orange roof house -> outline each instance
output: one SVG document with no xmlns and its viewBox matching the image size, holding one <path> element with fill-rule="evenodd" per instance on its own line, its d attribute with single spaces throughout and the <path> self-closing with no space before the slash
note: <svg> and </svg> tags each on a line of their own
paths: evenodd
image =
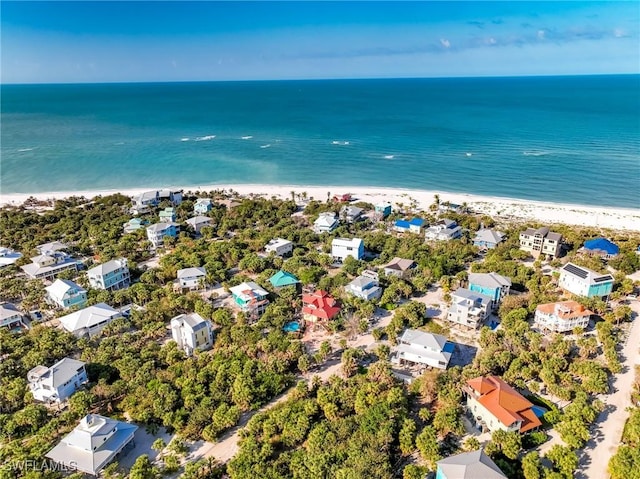
<svg viewBox="0 0 640 479">
<path fill-rule="evenodd" d="M 589 322 L 590 318 L 594 313 L 575 301 L 567 301 L 552 303 L 541 304 L 536 309 L 534 323 L 546 330 L 561 332 L 570 331 L 576 327 L 587 327 Z"/>
<path fill-rule="evenodd" d="M 533 404 L 516 391 L 499 377 L 492 376 L 474 378 L 468 381 L 465 388 L 467 396 L 467 406 L 473 414 L 475 420 L 488 428 L 492 432 L 496 430 L 518 431 L 522 433 L 541 426 L 541 422 L 532 408 Z"/>
<path fill-rule="evenodd" d="M 321 290 L 318 290 L 312 293 L 305 293 L 302 298 L 303 304 L 302 312 L 305 320 L 313 322 L 325 322 L 331 320 L 339 313 L 341 309 L 337 304 L 336 300 L 325 291 Z"/>
</svg>

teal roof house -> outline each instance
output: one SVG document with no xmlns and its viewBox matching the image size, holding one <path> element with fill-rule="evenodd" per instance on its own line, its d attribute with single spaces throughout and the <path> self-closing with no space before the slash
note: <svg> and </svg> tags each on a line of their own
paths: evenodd
<svg viewBox="0 0 640 479">
<path fill-rule="evenodd" d="M 298 278 L 292 274 L 282 270 L 280 270 L 269 278 L 270 283 L 276 288 L 280 288 L 288 286 L 296 286 L 299 282 Z"/>
<path fill-rule="evenodd" d="M 174 208 L 172 207 L 167 207 L 159 212 L 159 221 L 162 222 L 175 222 L 176 220 L 176 212 Z"/>
</svg>

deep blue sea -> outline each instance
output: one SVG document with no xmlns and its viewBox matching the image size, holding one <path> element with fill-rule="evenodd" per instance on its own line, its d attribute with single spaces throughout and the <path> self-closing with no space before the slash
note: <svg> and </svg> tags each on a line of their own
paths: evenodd
<svg viewBox="0 0 640 479">
<path fill-rule="evenodd" d="M 8 193 L 243 183 L 301 185 L 379 186 L 459 192 L 567 203 L 624 207 L 640 207 L 640 75 L 604 76 L 501 78 L 348 80 L 123 84 L 37 85 L 1 85 L 1 192 Z"/>
</svg>

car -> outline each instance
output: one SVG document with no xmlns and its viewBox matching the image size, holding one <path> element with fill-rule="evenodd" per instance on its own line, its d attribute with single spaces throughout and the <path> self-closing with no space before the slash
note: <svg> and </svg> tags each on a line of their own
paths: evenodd
<svg viewBox="0 0 640 479">
<path fill-rule="evenodd" d="M 628 296 L 627 294 L 627 299 L 632 300 L 637 300 L 637 295 L 635 294 L 629 294 Z"/>
</svg>

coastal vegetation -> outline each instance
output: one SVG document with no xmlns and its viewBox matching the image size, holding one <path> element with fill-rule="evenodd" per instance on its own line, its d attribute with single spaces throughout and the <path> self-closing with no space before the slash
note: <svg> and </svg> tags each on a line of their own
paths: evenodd
<svg viewBox="0 0 640 479">
<path fill-rule="evenodd" d="M 482 446 L 469 429 L 463 405 L 465 381 L 478 376 L 497 375 L 545 409 L 541 430 L 522 435 L 499 431 L 486 438 L 484 449 L 509 478 L 571 478 L 577 465 L 576 453 L 590 437 L 589 428 L 606 405 L 598 398 L 609 393 L 611 376 L 620 372 L 619 342 L 633 311 L 622 300 L 635 289 L 627 274 L 639 269 L 638 234 L 617 235 L 622 254 L 608 262 L 577 252 L 585 240 L 602 233 L 596 229 L 559 226 L 567 247 L 563 258 L 544 264 L 519 249 L 521 225 L 463 212 L 445 214 L 464 228 L 461 240 L 426 243 L 421 235 L 393 233 L 390 226 L 403 208 L 434 223 L 439 208 L 420 213 L 410 201 L 384 221 L 366 220 L 352 224 L 344 223 L 331 233 L 315 234 L 310 226 L 322 211 L 341 212 L 341 202 L 310 200 L 301 208 L 294 193 L 290 199 L 243 198 L 216 190 L 207 196 L 239 201 L 233 208 L 217 202 L 207 214 L 213 223 L 197 235 L 184 231 L 154 252 L 143 228 L 133 233 L 123 234 L 123 224 L 130 219 L 130 199 L 120 194 L 92 199 L 69 198 L 45 209 L 36 205 L 0 208 L 2 245 L 25 253 L 16 265 L 0 270 L 1 299 L 17 303 L 24 312 L 40 310 L 49 322 L 64 314 L 46 303 L 42 281 L 28 279 L 18 271 L 39 244 L 63 240 L 86 267 L 120 257 L 126 257 L 133 280 L 131 287 L 113 292 L 91 289 L 84 273 L 62 275 L 88 288 L 88 304 L 133 305 L 129 316 L 115 320 L 96 337 L 81 340 L 47 322 L 16 333 L 0 327 L 0 463 L 38 460 L 89 412 L 135 421 L 151 431 L 165 428 L 183 441 L 216 441 L 229 429 L 248 420 L 241 432 L 239 453 L 226 465 L 198 462 L 180 465 L 181 447 L 156 444 L 157 449 L 178 448 L 155 461 L 140 455 L 128 477 L 155 477 L 181 470 L 188 477 L 220 477 L 223 471 L 231 478 L 353 478 L 424 477 L 441 458 Z M 514 294 L 505 298 L 497 312 L 500 328 L 485 327 L 466 336 L 476 350 L 474 358 L 443 371 L 425 370 L 408 385 L 398 378 L 389 361 L 389 351 L 407 327 L 453 336 L 443 316 L 424 300 L 427 294 L 439 294 L 445 305 L 457 288 L 466 286 L 470 272 L 495 272 L 511 279 Z M 543 266 L 556 268 L 568 260 L 601 272 L 613 268 L 615 284 L 609 301 L 579 299 L 596 314 L 595 336 L 580 329 L 569 334 L 545 334 L 531 327 L 536 306 L 563 298 L 556 275 Z M 320 331 L 323 340 L 305 343 L 299 333 L 287 333 L 282 326 L 300 317 L 301 299 L 295 287 L 276 289 L 268 279 L 281 269 L 296 276 L 303 285 L 325 290 L 340 300 L 341 314 Z M 50 365 L 67 356 L 86 362 L 89 384 L 71 397 L 66 408 L 47 407 L 34 401 L 28 389 L 27 372 L 38 365 Z M 194 311 L 214 324 L 215 338 L 213 349 L 188 356 L 169 338 L 168 325 L 172 317 Z M 344 286 L 366 269 L 380 269 L 395 257 L 410 259 L 417 264 L 410 278 L 379 275 L 382 297 L 371 303 L 345 294 Z M 252 280 L 269 292 L 270 304 L 258 319 L 225 302 L 229 287 Z M 613 477 L 631 477 L 638 460 L 637 410 L 633 411 L 626 428 L 623 443 L 610 465 Z M 368 256 L 335 265 L 330 251 L 333 237 L 361 237 Z M 173 287 L 178 269 L 204 266 L 207 286 L 202 291 L 182 292 Z M 507 240 L 486 252 L 473 245 L 473 234 L 481 227 L 497 225 Z M 263 254 L 264 246 L 276 236 L 295 243 L 289 258 Z M 0 468 L 0 479 L 19 477 L 61 478 L 60 472 Z M 175 211 L 178 224 L 191 216 L 196 196 L 188 193 Z M 540 447 L 553 427 L 561 438 L 541 456 Z M 318 374 L 333 360 L 341 365 L 325 382 Z M 365 351 L 352 345 L 369 333 L 376 344 Z M 117 466 L 109 466 L 109 477 L 120 477 Z M 383 328 L 376 323 L 385 314 L 390 318 Z M 151 224 L 160 218 L 156 212 L 146 215 Z M 273 400 L 285 393 L 286 397 L 274 405 Z"/>
</svg>

